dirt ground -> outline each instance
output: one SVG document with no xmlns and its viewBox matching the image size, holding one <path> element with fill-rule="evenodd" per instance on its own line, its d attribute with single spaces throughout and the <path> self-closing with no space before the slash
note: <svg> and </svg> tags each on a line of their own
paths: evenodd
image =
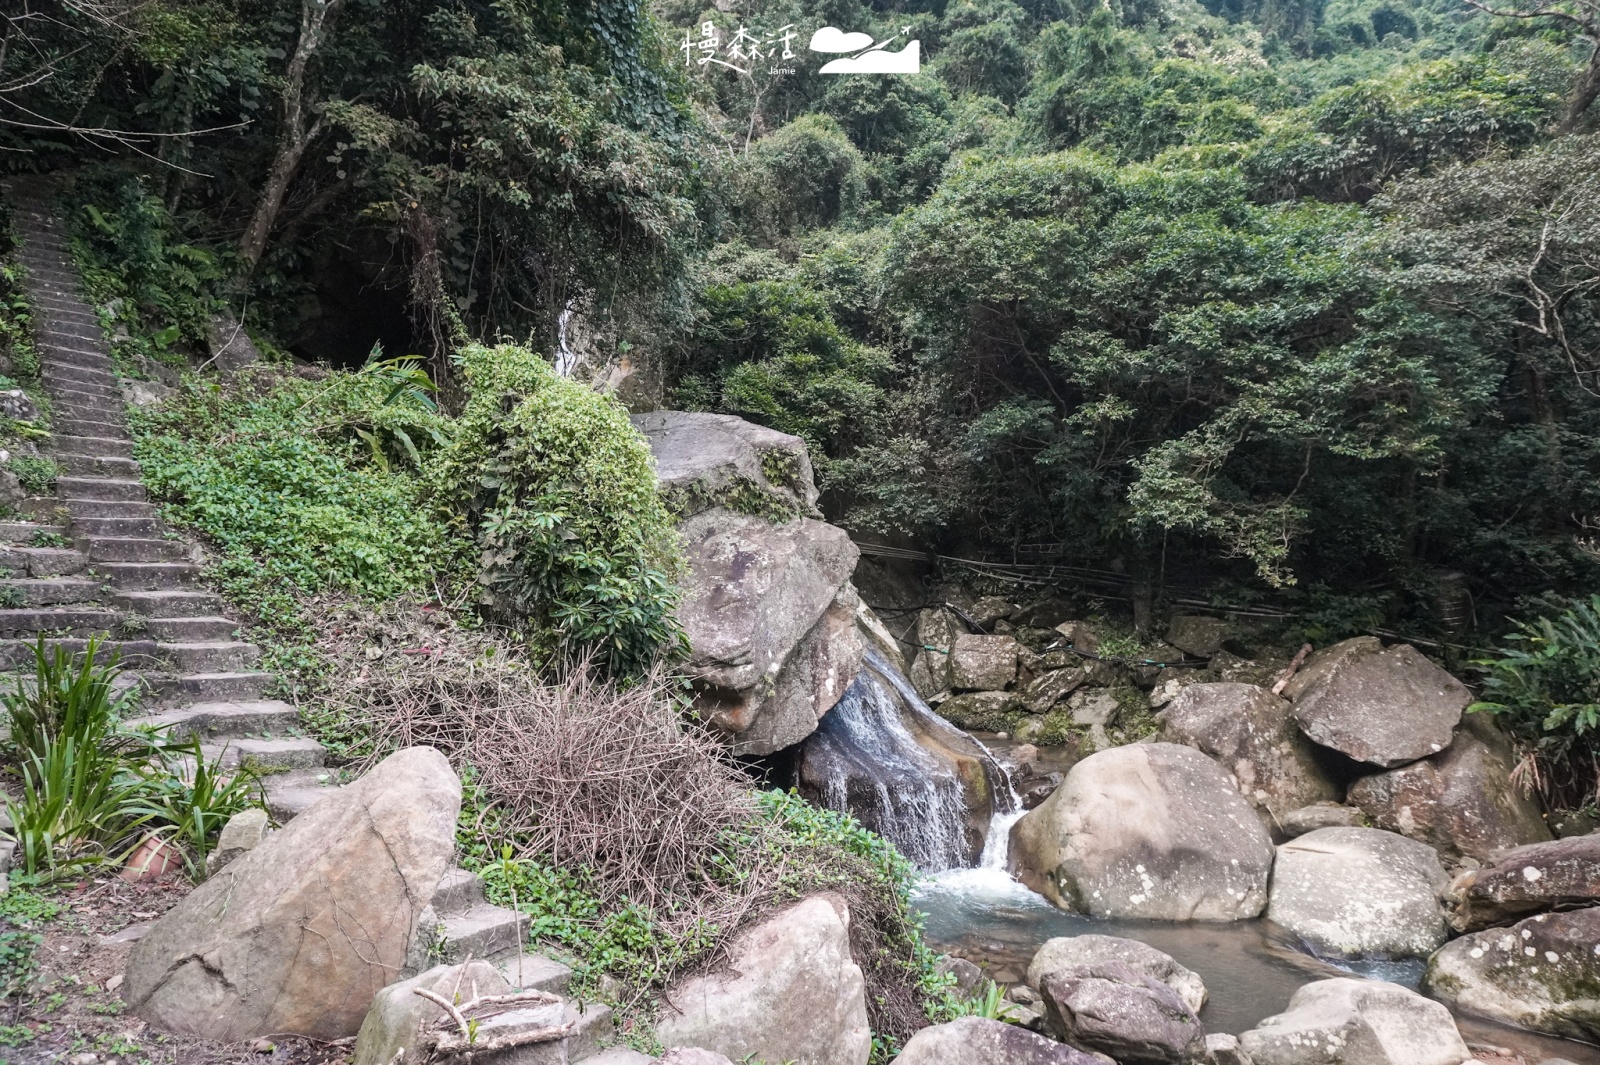
<svg viewBox="0 0 1600 1065">
<path fill-rule="evenodd" d="M 345 1061 L 354 1041 L 326 1044 L 294 1037 L 251 1044 L 230 1044 L 179 1037 L 154 1031 L 129 1012 L 119 993 L 123 968 L 137 928 L 164 914 L 193 888 L 180 874 L 143 884 L 131 884 L 104 872 L 75 883 L 58 884 L 36 893 L 61 908 L 54 916 L 27 929 L 44 937 L 35 950 L 37 969 L 22 990 L 0 1001 L 0 1065 L 32 1065 L 45 1062 L 67 1065 L 328 1065 Z M 22 926 L 0 917 L 0 928 L 10 930 Z"/>
</svg>

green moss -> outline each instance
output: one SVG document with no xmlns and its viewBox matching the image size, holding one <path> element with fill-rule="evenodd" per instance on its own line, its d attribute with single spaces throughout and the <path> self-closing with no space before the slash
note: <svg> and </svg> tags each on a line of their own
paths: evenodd
<svg viewBox="0 0 1600 1065">
<path fill-rule="evenodd" d="M 776 494 L 755 479 L 740 476 L 727 488 L 715 491 L 700 482 L 674 489 L 664 494 L 664 502 L 670 512 L 680 520 L 720 506 L 741 514 L 764 518 L 777 525 L 800 517 L 799 508 L 791 501 Z"/>
<path fill-rule="evenodd" d="M 1029 715 L 1019 709 L 1015 699 L 997 700 L 979 697 L 988 693 L 952 696 L 940 703 L 935 709 L 942 717 L 961 728 L 973 731 L 998 732 L 1010 732 Z"/>
<path fill-rule="evenodd" d="M 1160 732 L 1161 723 L 1144 692 L 1129 685 L 1112 690 L 1118 706 L 1110 731 L 1113 738 L 1123 743 L 1131 743 Z"/>
</svg>

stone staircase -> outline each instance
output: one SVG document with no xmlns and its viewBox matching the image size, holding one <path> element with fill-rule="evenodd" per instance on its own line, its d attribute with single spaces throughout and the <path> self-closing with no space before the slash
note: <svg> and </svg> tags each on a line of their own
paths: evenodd
<svg viewBox="0 0 1600 1065">
<path fill-rule="evenodd" d="M 0 670 L 29 670 L 33 643 L 42 633 L 50 644 L 81 652 L 91 635 L 102 637 L 102 654 L 118 653 L 128 683 L 141 685 L 141 703 L 150 713 L 134 723 L 168 725 L 174 738 L 199 735 L 204 752 L 230 766 L 245 763 L 264 773 L 270 802 L 279 817 L 303 809 L 329 781 L 322 745 L 301 733 L 295 707 L 263 696 L 274 676 L 256 669 L 260 649 L 238 638 L 238 623 L 225 616 L 222 601 L 205 588 L 185 542 L 169 531 L 148 499 L 132 449 L 121 388 L 98 317 L 79 295 L 77 271 L 70 259 L 64 227 L 54 218 L 47 186 L 18 179 L 9 189 L 30 305 L 43 383 L 53 409 L 52 457 L 57 466 L 56 498 L 27 500 L 25 510 L 35 521 L 0 523 L 0 564 L 11 571 L 0 585 Z"/>
<path fill-rule="evenodd" d="M 22 675 L 32 668 L 32 643 L 43 633 L 50 645 L 81 652 L 91 637 L 102 637 L 102 654 L 119 653 L 126 683 L 139 685 L 145 715 L 132 723 L 168 727 L 174 740 L 199 735 L 204 753 L 229 765 L 247 764 L 262 773 L 269 807 L 279 822 L 292 818 L 337 785 L 321 744 L 302 733 L 296 707 L 264 695 L 274 676 L 256 669 L 260 649 L 240 637 L 220 598 L 206 589 L 184 541 L 168 530 L 146 494 L 126 424 L 123 394 L 97 314 L 81 297 L 64 230 L 54 217 L 48 186 L 18 179 L 6 189 L 12 204 L 43 379 L 54 412 L 53 458 L 59 469 L 55 498 L 27 499 L 22 520 L 0 521 L 0 670 Z M 432 948 L 428 963 L 472 958 L 496 963 L 513 987 L 564 995 L 573 974 L 567 966 L 525 948 L 529 917 L 486 902 L 482 879 L 463 869 L 451 869 L 440 883 L 424 933 Z M 520 1047 L 502 1057 L 519 1065 L 637 1065 L 651 1059 L 628 1050 L 600 1048 L 614 1030 L 609 1007 L 562 998 L 559 1020 L 545 1015 L 557 1007 L 509 1013 L 491 1023 L 518 1024 L 518 1013 L 539 1013 L 537 1024 L 576 1022 L 575 1032 L 561 1042 Z"/>
</svg>

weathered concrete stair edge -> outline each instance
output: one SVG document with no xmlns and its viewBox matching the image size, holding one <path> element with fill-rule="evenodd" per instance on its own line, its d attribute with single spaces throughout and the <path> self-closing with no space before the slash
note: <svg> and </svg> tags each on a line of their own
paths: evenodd
<svg viewBox="0 0 1600 1065">
<path fill-rule="evenodd" d="M 246 763 L 268 772 L 267 789 L 294 791 L 300 808 L 326 787 L 327 773 L 302 778 L 323 766 L 325 750 L 300 732 L 294 707 L 262 696 L 272 676 L 255 670 L 259 649 L 237 637 L 238 624 L 224 615 L 221 600 L 207 590 L 183 543 L 171 536 L 148 500 L 127 428 L 121 386 L 96 310 L 81 299 L 79 277 L 45 189 L 17 182 L 9 190 L 21 245 L 16 258 L 27 270 L 24 287 L 36 311 L 35 332 L 43 385 L 54 406 L 58 428 L 51 444 L 60 473 L 55 490 L 68 523 L 45 528 L 74 546 L 52 553 L 6 548 L 6 561 L 29 578 L 3 581 L 13 609 L 0 610 L 0 662 L 10 668 L 26 667 L 23 640 L 47 632 L 71 650 L 80 650 L 87 635 L 104 635 L 142 685 L 149 714 L 142 723 L 170 725 L 175 737 L 198 735 L 205 751 L 229 764 Z M 0 540 L 18 544 L 38 535 L 19 528 L 15 534 L 0 532 Z M 111 640 L 114 633 L 139 638 Z"/>
</svg>

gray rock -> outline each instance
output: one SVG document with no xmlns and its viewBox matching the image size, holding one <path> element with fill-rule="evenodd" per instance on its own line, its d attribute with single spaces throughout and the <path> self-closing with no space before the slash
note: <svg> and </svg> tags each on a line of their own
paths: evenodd
<svg viewBox="0 0 1600 1065">
<path fill-rule="evenodd" d="M 1408 645 L 1399 645 L 1380 652 L 1359 648 L 1332 661 L 1302 692 L 1293 705 L 1294 719 L 1313 741 L 1360 761 L 1391 768 L 1443 751 L 1452 741 L 1454 731 L 1472 697 L 1463 684 Z"/>
<path fill-rule="evenodd" d="M 1122 962 L 1108 961 L 1072 969 L 1046 972 L 1040 984 L 1048 1029 L 1071 1045 L 1105 1053 L 1124 1065 L 1182 1065 L 1199 1060 L 1204 1055 L 1204 1032 L 1195 1014 L 1171 988 Z"/>
<path fill-rule="evenodd" d="M 1099 1058 L 1010 1024 L 977 1017 L 964 1017 L 952 1022 L 923 1028 L 913 1035 L 891 1065 L 1099 1065 Z"/>
<path fill-rule="evenodd" d="M 666 1052 L 658 1061 L 658 1065 L 733 1065 L 729 1058 L 721 1054 L 701 1048 L 674 1048 Z"/>
<path fill-rule="evenodd" d="M 1575 908 L 1600 904 L 1600 836 L 1579 836 L 1516 848 L 1499 855 L 1487 864 L 1466 874 L 1455 887 L 1456 898 L 1450 924 L 1458 931 L 1473 931 L 1546 910 Z"/>
<path fill-rule="evenodd" d="M 1363 827 L 1364 819 L 1361 811 L 1354 807 L 1334 802 L 1322 802 L 1288 812 L 1279 819 L 1279 825 L 1284 834 L 1291 839 L 1325 828 L 1340 827 Z"/>
<path fill-rule="evenodd" d="M 968 692 L 950 697 L 937 704 L 937 713 L 946 720 L 963 729 L 992 732 L 1009 731 L 1021 710 L 1020 701 L 1011 693 L 999 691 Z"/>
<path fill-rule="evenodd" d="M 985 596 L 977 599 L 967 611 L 978 624 L 987 627 L 998 621 L 1013 618 L 1019 611 L 1018 606 L 1005 598 L 997 596 Z"/>
<path fill-rule="evenodd" d="M 1510 782 L 1517 759 L 1509 743 L 1480 715 L 1470 715 L 1447 749 L 1441 753 L 1403 767 L 1356 781 L 1350 788 L 1346 802 L 1361 809 L 1373 825 L 1425 842 L 1447 856 L 1467 856 L 1481 860 L 1498 851 L 1552 839 L 1538 800 Z"/>
<path fill-rule="evenodd" d="M 1090 966 L 1102 962 L 1116 961 L 1171 988 L 1191 1012 L 1198 1014 L 1207 1000 L 1207 990 L 1201 978 L 1168 955 L 1140 941 L 1113 936 L 1086 934 L 1069 937 L 1057 937 L 1047 940 L 1036 952 L 1029 965 L 1027 977 L 1029 984 L 1038 987 L 1047 973 Z"/>
<path fill-rule="evenodd" d="M 7 515 L 14 513 L 25 501 L 28 497 L 28 492 L 22 485 L 16 474 L 7 469 L 0 469 L 0 511 Z"/>
<path fill-rule="evenodd" d="M 1211 683 L 1185 686 L 1160 714 L 1163 739 L 1192 746 L 1212 757 L 1231 772 L 1243 794 L 1279 822 L 1289 812 L 1314 803 L 1337 798 L 1338 789 L 1319 764 L 1313 747 L 1290 717 L 1290 704 L 1255 684 Z"/>
<path fill-rule="evenodd" d="M 753 1055 L 757 1060 L 776 1062 L 798 1061 L 814 1065 L 866 1065 L 871 1047 L 861 970 L 850 957 L 848 930 L 849 914 L 842 901 L 832 896 L 813 896 L 772 915 L 741 932 L 729 947 L 727 968 L 687 979 L 668 990 L 656 1033 L 664 1047 L 706 1047 L 737 1061 Z"/>
<path fill-rule="evenodd" d="M 685 520 L 717 506 L 741 513 L 769 516 L 816 516 L 817 492 L 805 443 L 802 439 L 731 416 L 698 412 L 658 411 L 632 416 L 631 421 L 647 439 L 654 455 L 660 488 L 668 505 Z"/>
<path fill-rule="evenodd" d="M 124 378 L 119 381 L 120 388 L 125 404 L 131 407 L 142 408 L 160 405 L 174 394 L 175 389 L 158 381 Z"/>
<path fill-rule="evenodd" d="M 0 416 L 15 421 L 34 422 L 41 414 L 27 393 L 20 389 L 0 390 Z"/>
<path fill-rule="evenodd" d="M 860 671 L 864 651 L 854 620 L 859 600 L 848 580 L 860 554 L 843 530 L 819 521 L 801 519 L 781 524 L 716 508 L 696 515 L 680 526 L 689 570 L 678 615 L 692 647 L 686 669 L 695 684 L 697 708 L 712 725 L 729 735 L 737 754 L 766 754 L 798 742 L 815 730 L 817 720 L 835 703 Z"/>
<path fill-rule="evenodd" d="M 922 647 L 912 665 L 910 679 L 924 699 L 930 699 L 941 692 L 948 692 L 952 687 L 949 651 L 956 637 L 962 630 L 948 611 L 941 608 L 929 608 L 918 613 L 917 641 Z"/>
<path fill-rule="evenodd" d="M 1083 684 L 1088 674 L 1081 668 L 1067 668 L 1045 672 L 1028 685 L 1020 698 L 1025 709 L 1034 714 L 1042 714 Z"/>
<path fill-rule="evenodd" d="M 229 819 L 222 831 L 216 844 L 205 860 L 207 876 L 213 875 L 224 866 L 256 847 L 266 836 L 270 826 L 270 818 L 264 809 L 252 808 L 240 812 Z"/>
<path fill-rule="evenodd" d="M 420 915 L 453 858 L 461 785 L 442 754 L 419 746 L 394 753 L 355 783 L 333 792 L 199 886 L 162 917 L 130 951 L 123 996 L 137 1014 L 158 1029 L 229 1042 L 288 1032 L 327 1041 L 357 1033 L 375 994 L 401 970 Z"/>
<path fill-rule="evenodd" d="M 1235 920 L 1257 916 L 1265 906 L 1273 849 L 1263 826 L 1226 771 L 1199 751 L 1175 744 L 1149 742 L 1099 752 L 1074 765 L 1061 786 L 1040 807 L 1024 815 L 1012 829 L 1010 869 L 1026 884 L 1062 908 L 1093 915 L 1174 920 Z"/>
<path fill-rule="evenodd" d="M 207 330 L 207 344 L 212 362 L 220 371 L 231 372 L 261 361 L 261 357 L 256 345 L 231 311 L 222 311 L 211 318 Z"/>
<path fill-rule="evenodd" d="M 432 1023 L 446 1014 L 442 1007 L 414 993 L 418 989 L 432 991 L 456 1003 L 481 995 L 506 994 L 512 989 L 493 965 L 483 961 L 473 961 L 462 965 L 440 965 L 410 979 L 391 984 L 381 989 L 375 997 L 358 1034 L 351 1065 L 391 1065 L 398 1051 L 405 1050 L 404 1062 L 417 1060 L 417 1044 L 422 1026 Z"/>
<path fill-rule="evenodd" d="M 936 967 L 940 973 L 953 976 L 955 980 L 955 993 L 964 998 L 970 998 L 977 994 L 987 981 L 979 967 L 967 959 L 947 955 L 941 957 Z"/>
<path fill-rule="evenodd" d="M 989 636 L 964 633 L 956 636 L 949 656 L 953 690 L 995 691 L 1004 689 L 1016 679 L 1020 646 L 1015 639 L 1008 636 Z"/>
<path fill-rule="evenodd" d="M 1339 662 L 1353 655 L 1379 653 L 1383 650 L 1382 641 L 1375 637 L 1364 636 L 1346 640 L 1314 652 L 1291 677 L 1285 686 L 1282 695 L 1292 701 L 1299 698 L 1309 687 L 1325 678 Z"/>
<path fill-rule="evenodd" d="M 1464 936 L 1447 944 L 1431 958 L 1422 984 L 1425 992 L 1458 1010 L 1547 1034 L 1593 1041 L 1600 1039 L 1600 908 L 1593 907 L 1562 913 L 1540 914 L 1506 928 L 1491 928 Z"/>
<path fill-rule="evenodd" d="M 1254 1065 L 1243 1050 L 1238 1036 L 1230 1034 L 1215 1033 L 1206 1035 L 1205 1046 L 1205 1060 L 1208 1065 Z"/>
<path fill-rule="evenodd" d="M 1186 653 L 1201 658 L 1210 658 L 1222 649 L 1222 645 L 1231 635 L 1231 629 L 1226 621 L 1213 617 L 1193 615 L 1180 615 L 1172 618 L 1167 631 L 1166 642 Z"/>
<path fill-rule="evenodd" d="M 1240 1045 L 1254 1065 L 1462 1065 L 1470 1056 L 1448 1009 L 1394 983 L 1338 977 L 1306 984 L 1294 994 L 1285 1013 L 1266 1018 L 1256 1028 L 1240 1035 Z"/>
<path fill-rule="evenodd" d="M 1306 942 L 1314 952 L 1326 956 L 1361 957 L 1427 956 L 1446 939 L 1446 926 L 1439 898 L 1449 879 L 1432 848 L 1396 834 L 1368 828 L 1327 828 L 1311 832 L 1278 847 L 1267 917 Z"/>
</svg>

